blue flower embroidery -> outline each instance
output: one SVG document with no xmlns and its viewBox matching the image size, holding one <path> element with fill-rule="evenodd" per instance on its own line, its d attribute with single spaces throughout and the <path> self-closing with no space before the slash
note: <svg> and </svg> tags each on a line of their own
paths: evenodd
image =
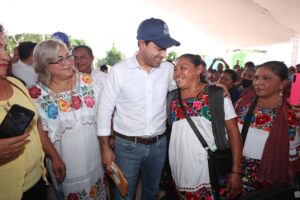
<svg viewBox="0 0 300 200">
<path fill-rule="evenodd" d="M 56 119 L 56 118 L 58 114 L 58 107 L 53 103 L 52 103 L 48 105 L 47 110 L 47 114 L 49 118 Z"/>
</svg>

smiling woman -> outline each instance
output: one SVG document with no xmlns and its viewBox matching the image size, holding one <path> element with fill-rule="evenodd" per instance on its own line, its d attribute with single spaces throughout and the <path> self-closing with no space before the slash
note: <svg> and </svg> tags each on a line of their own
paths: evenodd
<svg viewBox="0 0 300 200">
<path fill-rule="evenodd" d="M 104 179 L 104 171 L 100 162 L 100 151 L 96 133 L 96 121 L 95 117 L 97 105 L 100 98 L 102 85 L 98 85 L 95 83 L 103 83 L 91 79 L 90 75 L 76 72 L 74 68 L 73 56 L 68 54 L 69 52 L 65 44 L 58 40 L 46 40 L 38 44 L 34 51 L 33 57 L 34 61 L 33 65 L 38 75 L 38 83 L 29 89 L 31 96 L 35 102 L 40 116 L 39 127 L 43 148 L 47 156 L 46 162 L 54 187 L 56 191 L 57 199 L 63 199 L 78 198 L 103 200 L 106 199 L 106 193 Z M 76 158 L 73 156 L 76 152 Z"/>
</svg>

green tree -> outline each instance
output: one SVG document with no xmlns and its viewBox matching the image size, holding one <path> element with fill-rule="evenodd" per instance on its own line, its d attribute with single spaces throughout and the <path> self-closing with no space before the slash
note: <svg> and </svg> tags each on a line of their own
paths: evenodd
<svg viewBox="0 0 300 200">
<path fill-rule="evenodd" d="M 122 54 L 122 52 L 118 50 L 114 44 L 113 44 L 112 48 L 110 50 L 106 51 L 106 57 L 101 59 L 98 59 L 96 63 L 97 68 L 98 67 L 103 64 L 106 64 L 112 66 L 119 62 L 125 58 L 124 54 Z"/>
<path fill-rule="evenodd" d="M 166 60 L 170 62 L 174 62 L 177 58 L 177 53 L 173 51 L 171 51 L 168 53 L 168 57 L 167 55 Z"/>
<path fill-rule="evenodd" d="M 12 35 L 8 36 L 7 46 L 7 50 L 9 54 L 11 54 L 14 48 L 19 45 L 20 42 L 29 41 L 38 43 L 38 42 L 49 39 L 51 38 L 51 34 L 35 34 L 27 33 L 24 33 L 20 34 Z M 73 39 L 73 38 L 69 36 L 69 39 L 72 46 L 83 45 L 85 45 L 86 44 L 84 40 L 80 39 Z"/>
</svg>

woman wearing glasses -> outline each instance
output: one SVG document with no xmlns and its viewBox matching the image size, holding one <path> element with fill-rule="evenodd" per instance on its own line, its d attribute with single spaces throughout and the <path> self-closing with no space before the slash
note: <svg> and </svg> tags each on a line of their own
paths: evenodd
<svg viewBox="0 0 300 200">
<path fill-rule="evenodd" d="M 70 55 L 66 45 L 58 40 L 46 40 L 38 44 L 35 49 L 33 55 L 33 65 L 38 75 L 38 80 L 37 84 L 30 88 L 29 92 L 36 104 L 40 117 L 39 128 L 41 132 L 41 139 L 46 156 L 47 166 L 58 198 L 71 199 L 106 199 L 105 187 L 103 179 L 104 173 L 100 160 L 100 153 L 98 141 L 96 133 L 96 122 L 95 118 L 97 105 L 102 89 L 102 85 L 96 85 L 97 81 L 92 80 L 90 75 L 79 73 L 74 70 L 73 56 Z"/>
</svg>

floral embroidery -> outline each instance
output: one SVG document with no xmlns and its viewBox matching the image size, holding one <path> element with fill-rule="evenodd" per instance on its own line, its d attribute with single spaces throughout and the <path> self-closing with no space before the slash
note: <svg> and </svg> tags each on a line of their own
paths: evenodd
<svg viewBox="0 0 300 200">
<path fill-rule="evenodd" d="M 59 113 L 63 113 L 70 112 L 74 109 L 74 110 L 78 110 L 84 106 L 89 109 L 93 108 L 95 104 L 95 96 L 94 91 L 92 87 L 92 80 L 90 75 L 84 74 L 79 74 L 77 78 L 77 83 L 75 89 L 72 91 L 63 92 L 58 94 L 54 94 L 51 90 L 44 85 L 40 83 L 30 89 L 30 94 L 46 113 L 48 117 L 52 119 L 56 119 Z"/>
<path fill-rule="evenodd" d="M 71 107 L 75 109 L 76 110 L 78 110 L 81 106 L 82 101 L 81 101 L 80 97 L 76 95 L 77 96 L 72 96 L 71 105 Z"/>
<path fill-rule="evenodd" d="M 47 115 L 49 118 L 56 119 L 58 114 L 58 109 L 56 105 L 57 104 L 52 103 L 48 105 L 46 111 Z"/>
<path fill-rule="evenodd" d="M 92 79 L 90 75 L 86 74 L 83 74 L 82 77 L 83 82 L 87 84 L 91 84 L 92 83 Z"/>
<path fill-rule="evenodd" d="M 30 96 L 35 99 L 39 97 L 41 94 L 41 89 L 36 86 L 34 86 L 30 88 L 29 91 Z"/>
<path fill-rule="evenodd" d="M 92 185 L 88 193 L 87 193 L 85 189 L 71 193 L 68 194 L 66 199 L 69 200 L 83 200 L 94 199 L 97 197 L 101 196 L 103 200 L 104 199 L 105 199 L 106 194 L 102 191 L 105 191 L 105 187 L 104 182 L 100 177 L 95 183 L 96 184 Z"/>
<path fill-rule="evenodd" d="M 259 187 L 257 184 L 257 179 L 259 171 L 260 161 L 260 160 L 248 158 L 244 158 L 243 161 L 244 170 L 243 174 L 243 185 L 245 192 L 251 192 L 251 191 L 259 189 Z"/>
<path fill-rule="evenodd" d="M 257 107 L 254 111 L 254 113 L 250 121 L 251 125 L 249 126 L 259 129 L 269 132 L 270 132 L 272 127 L 272 123 L 276 116 L 276 110 L 271 108 L 266 107 L 266 108 Z M 290 140 L 291 141 L 295 140 L 296 128 L 296 118 L 292 111 L 289 108 L 288 113 L 288 132 Z M 251 101 L 239 110 L 237 112 L 238 118 L 238 122 L 239 124 L 243 124 L 246 118 L 247 113 L 250 107 L 252 102 Z"/>
<path fill-rule="evenodd" d="M 56 99 L 58 100 L 57 101 L 58 107 L 59 107 L 61 111 L 66 112 L 69 110 L 69 106 L 70 107 L 68 102 L 61 97 L 60 97 Z"/>
<path fill-rule="evenodd" d="M 84 96 L 83 99 L 84 97 L 84 101 L 87 106 L 88 107 L 92 108 L 93 107 L 95 102 L 94 103 L 94 99 L 90 96 Z"/>
<path fill-rule="evenodd" d="M 182 192 L 178 192 L 179 199 L 182 200 L 213 200 L 215 195 L 216 195 L 216 191 L 211 188 L 210 185 L 204 185 L 197 190 L 198 191 L 190 192 L 186 192 L 188 191 Z M 226 198 L 225 190 L 226 184 L 223 184 L 219 183 L 221 184 L 221 188 L 219 192 L 220 198 L 220 200 L 224 200 L 228 198 Z"/>
<path fill-rule="evenodd" d="M 202 94 L 202 93 L 197 96 L 198 97 L 192 98 L 188 98 L 190 99 L 183 100 L 183 105 L 184 105 L 187 112 L 190 116 L 201 116 L 211 121 L 212 117 L 208 106 L 208 95 L 206 94 Z M 171 118 L 172 122 L 183 119 L 185 118 L 183 112 L 180 107 L 179 103 L 177 99 L 176 99 L 171 102 L 170 110 L 171 112 Z"/>
<path fill-rule="evenodd" d="M 97 189 L 96 185 L 93 185 L 89 193 L 89 197 L 91 198 L 95 198 L 97 193 Z"/>
<path fill-rule="evenodd" d="M 79 200 L 79 198 L 76 193 L 71 193 L 67 196 L 67 200 Z"/>
</svg>

